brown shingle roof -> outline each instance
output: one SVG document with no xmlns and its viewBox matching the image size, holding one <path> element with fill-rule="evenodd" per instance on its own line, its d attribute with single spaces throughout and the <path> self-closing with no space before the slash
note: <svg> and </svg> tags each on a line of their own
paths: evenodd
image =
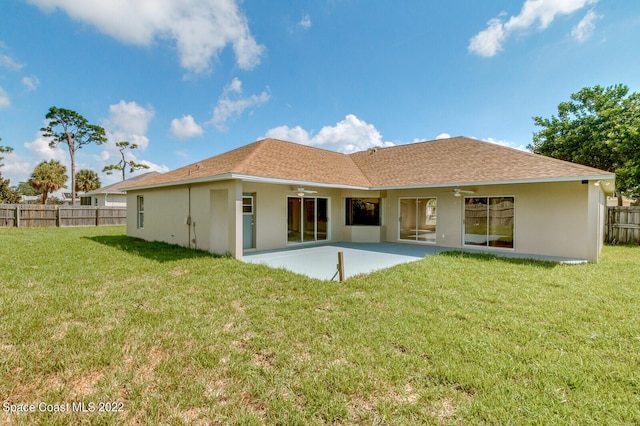
<svg viewBox="0 0 640 426">
<path fill-rule="evenodd" d="M 257 177 L 314 182 L 328 184 L 359 186 L 366 187 L 370 186 L 368 181 L 362 172 L 347 155 L 304 145 L 272 139 L 264 139 L 207 159 L 166 173 L 144 182 L 144 186 L 170 184 L 204 179 L 212 177 L 230 174 L 248 175 Z"/>
<path fill-rule="evenodd" d="M 589 167 L 465 137 L 456 137 L 446 139 L 410 144 L 355 153 L 350 155 L 354 161 L 365 174 L 374 187 L 392 187 L 428 184 L 432 185 L 557 179 L 593 176 L 612 177 L 612 173 Z"/>
<path fill-rule="evenodd" d="M 91 195 L 106 194 L 110 194 L 124 192 L 124 188 L 128 187 L 133 186 L 141 185 L 143 181 L 144 181 L 153 177 L 161 174 L 156 171 L 152 171 L 121 181 L 117 182 L 113 184 L 80 194 L 80 196 Z"/>
<path fill-rule="evenodd" d="M 464 137 L 446 139 L 382 148 L 377 148 L 348 155 L 275 139 L 264 139 L 236 149 L 146 180 L 141 184 L 130 187 L 164 186 L 197 181 L 204 181 L 227 175 L 242 175 L 256 177 L 370 188 L 387 188 L 418 185 L 438 185 L 489 182 L 528 181 L 588 177 L 613 178 L 613 173 Z"/>
</svg>

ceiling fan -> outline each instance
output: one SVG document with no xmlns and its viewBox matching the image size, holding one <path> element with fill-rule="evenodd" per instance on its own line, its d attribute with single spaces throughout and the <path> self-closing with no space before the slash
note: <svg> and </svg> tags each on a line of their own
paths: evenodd
<svg viewBox="0 0 640 426">
<path fill-rule="evenodd" d="M 314 194 L 318 191 L 306 189 L 302 187 L 299 187 L 296 189 L 289 192 L 295 193 L 298 195 L 296 196 L 302 197 L 306 195 L 304 194 Z"/>
<path fill-rule="evenodd" d="M 470 190 L 465 190 L 458 188 L 456 188 L 452 191 L 451 191 L 455 197 L 459 197 L 463 194 L 472 194 L 476 191 Z"/>
</svg>

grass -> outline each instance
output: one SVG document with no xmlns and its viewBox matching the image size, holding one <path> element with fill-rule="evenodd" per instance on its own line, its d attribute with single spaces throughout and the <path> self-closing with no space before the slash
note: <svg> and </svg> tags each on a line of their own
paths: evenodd
<svg viewBox="0 0 640 426">
<path fill-rule="evenodd" d="M 283 271 L 161 244 L 126 238 L 122 227 L 91 228 L 0 229 L 0 401 L 4 404 L 123 402 L 120 413 L 38 412 L 18 415 L 0 411 L 0 422 L 19 424 L 325 424 L 638 424 L 640 417 L 640 247 L 605 246 L 600 264 L 572 266 L 458 253 L 446 253 L 338 283 L 320 281 Z"/>
</svg>

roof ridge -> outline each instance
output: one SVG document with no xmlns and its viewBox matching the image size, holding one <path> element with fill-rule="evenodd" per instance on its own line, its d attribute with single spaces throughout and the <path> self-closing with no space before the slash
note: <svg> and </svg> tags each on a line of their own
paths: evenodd
<svg viewBox="0 0 640 426">
<path fill-rule="evenodd" d="M 253 142 L 247 146 L 255 145 L 255 148 L 249 152 L 249 154 L 244 157 L 235 167 L 231 168 L 235 170 L 230 170 L 230 172 L 240 172 L 246 164 L 250 163 L 250 159 L 251 160 L 257 155 L 258 151 L 261 151 L 266 142 L 270 139 L 266 138 Z M 242 148 L 241 146 L 237 149 Z"/>
</svg>

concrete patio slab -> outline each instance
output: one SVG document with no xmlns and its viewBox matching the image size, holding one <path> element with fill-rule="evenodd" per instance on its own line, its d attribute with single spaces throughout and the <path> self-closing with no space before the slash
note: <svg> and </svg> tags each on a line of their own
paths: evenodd
<svg viewBox="0 0 640 426">
<path fill-rule="evenodd" d="M 335 244 L 279 250 L 245 253 L 243 260 L 250 263 L 261 263 L 277 268 L 282 268 L 314 278 L 328 280 L 335 276 L 337 270 L 338 252 L 343 251 L 346 278 L 356 275 L 390 267 L 398 264 L 420 260 L 426 256 L 447 250 L 439 247 L 392 243 L 335 243 Z"/>
<path fill-rule="evenodd" d="M 321 280 L 338 279 L 336 274 L 339 250 L 343 252 L 345 271 L 345 278 L 364 273 L 368 273 L 400 264 L 419 260 L 427 256 L 447 251 L 460 250 L 444 247 L 384 242 L 385 243 L 353 243 L 340 242 L 331 244 L 302 247 L 298 246 L 274 250 L 254 252 L 245 252 L 243 258 L 244 262 L 264 264 L 276 268 L 283 268 L 287 270 Z M 575 259 L 535 255 L 518 254 L 510 252 L 488 252 L 483 250 L 465 249 L 469 253 L 485 253 L 503 257 L 532 259 L 567 264 L 575 264 L 586 263 L 585 259 Z"/>
</svg>

